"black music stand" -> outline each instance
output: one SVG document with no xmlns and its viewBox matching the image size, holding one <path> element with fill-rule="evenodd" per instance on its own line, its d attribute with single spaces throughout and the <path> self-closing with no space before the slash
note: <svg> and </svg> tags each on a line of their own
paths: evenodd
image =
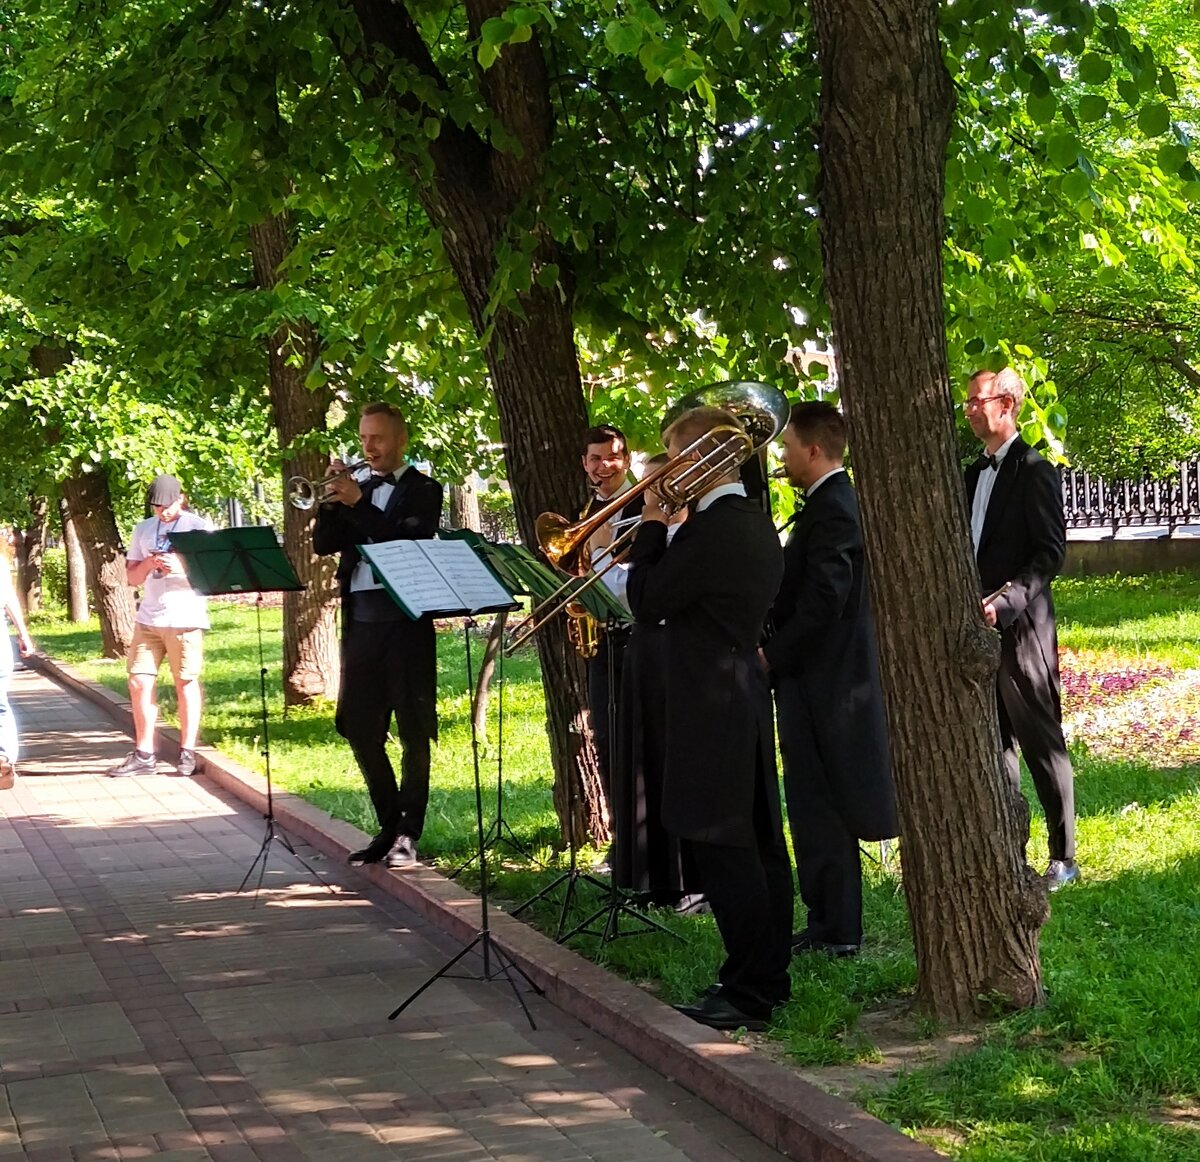
<svg viewBox="0 0 1200 1162">
<path fill-rule="evenodd" d="M 438 980 L 444 978 L 481 980 L 489 983 L 503 978 L 510 985 L 532 1029 L 536 1029 L 536 1024 L 513 974 L 518 974 L 536 994 L 543 995 L 544 991 L 525 972 L 495 941 L 489 922 L 489 866 L 484 841 L 482 786 L 480 774 L 478 733 L 475 724 L 474 704 L 470 706 L 470 714 L 477 829 L 476 857 L 479 863 L 480 926 L 473 938 L 457 953 L 397 1006 L 388 1016 L 392 1021 Z M 464 621 L 466 683 L 469 701 L 474 702 L 474 674 L 471 657 L 471 630 L 476 623 L 469 613 Z M 477 947 L 481 945 L 482 975 L 452 975 L 451 970 Z"/>
<path fill-rule="evenodd" d="M 271 844 L 277 840 L 316 879 L 330 891 L 335 891 L 298 852 L 286 832 L 278 823 L 274 815 L 266 679 L 268 671 L 265 660 L 262 624 L 263 592 L 298 591 L 304 588 L 278 542 L 274 530 L 268 526 L 249 526 L 209 532 L 205 531 L 170 533 L 171 549 L 183 559 L 192 589 L 209 596 L 235 593 L 256 593 L 255 605 L 260 673 L 260 698 L 264 762 L 267 787 L 267 805 L 264 836 L 259 850 L 237 890 L 244 890 L 257 866 L 259 873 L 255 888 L 255 903 L 264 878 Z"/>
</svg>

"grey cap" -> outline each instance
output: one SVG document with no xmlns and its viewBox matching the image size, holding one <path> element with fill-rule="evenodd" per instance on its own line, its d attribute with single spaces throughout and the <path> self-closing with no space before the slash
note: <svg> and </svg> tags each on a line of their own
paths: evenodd
<svg viewBox="0 0 1200 1162">
<path fill-rule="evenodd" d="M 150 486 L 147 495 L 147 504 L 151 506 L 168 506 L 179 500 L 183 493 L 180 483 L 173 475 L 163 474 L 156 477 Z"/>
</svg>

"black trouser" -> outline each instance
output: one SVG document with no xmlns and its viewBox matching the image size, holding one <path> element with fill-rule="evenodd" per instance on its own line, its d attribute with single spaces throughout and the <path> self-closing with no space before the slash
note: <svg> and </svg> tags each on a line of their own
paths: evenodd
<svg viewBox="0 0 1200 1162">
<path fill-rule="evenodd" d="M 1050 859 L 1073 860 L 1075 856 L 1075 822 L 1073 772 L 1061 726 L 1061 703 L 1054 677 L 1045 666 L 1032 666 L 1024 670 L 1018 664 L 1016 639 L 1007 633 L 1002 636 L 1001 658 L 997 681 L 1000 734 L 1006 766 L 1014 787 L 1020 790 L 1020 773 L 1017 746 L 1029 769 L 1046 819 Z"/>
<path fill-rule="evenodd" d="M 428 725 L 413 711 L 410 675 L 404 673 L 403 645 L 396 639 L 405 639 L 407 627 L 397 622 L 369 622 L 348 620 L 344 631 L 341 687 L 335 724 L 339 733 L 347 739 L 367 785 L 382 835 L 393 841 L 399 834 L 419 838 L 423 829 L 429 793 L 431 739 Z M 386 749 L 387 733 L 394 714 L 402 752 L 401 779 L 399 787 Z"/>
<path fill-rule="evenodd" d="M 807 910 L 807 928 L 812 939 L 836 944 L 859 945 L 862 940 L 862 879 L 859 839 L 848 827 L 834 793 L 817 742 L 809 706 L 792 679 L 782 679 L 777 690 L 779 739 L 783 763 L 783 780 L 801 898 Z"/>
<path fill-rule="evenodd" d="M 624 653 L 630 632 L 629 628 L 607 629 L 601 638 L 596 655 L 587 662 L 589 716 L 597 754 L 598 766 L 606 801 L 611 805 L 613 768 L 616 764 L 615 748 L 618 737 L 610 732 L 610 715 L 615 722 L 617 708 L 620 704 L 620 687 Z"/>
<path fill-rule="evenodd" d="M 717 976 L 724 996 L 747 1016 L 768 1019 L 774 1007 L 787 1001 L 790 994 L 789 962 L 793 909 L 793 884 L 790 863 L 780 825 L 773 824 L 765 797 L 768 792 L 761 777 L 756 780 L 754 827 L 757 843 L 752 847 L 738 847 L 683 840 L 684 850 L 690 854 L 725 947 L 726 957 Z"/>
</svg>

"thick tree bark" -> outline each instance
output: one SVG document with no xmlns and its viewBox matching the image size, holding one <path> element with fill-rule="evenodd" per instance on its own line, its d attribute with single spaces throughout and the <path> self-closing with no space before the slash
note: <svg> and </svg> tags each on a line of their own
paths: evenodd
<svg viewBox="0 0 1200 1162">
<path fill-rule="evenodd" d="M 42 570 L 46 543 L 49 503 L 46 496 L 31 495 L 29 503 L 30 515 L 26 527 L 21 531 L 18 548 L 18 595 L 26 615 L 41 611 L 43 600 Z"/>
<path fill-rule="evenodd" d="M 78 533 L 89 576 L 93 584 L 95 604 L 100 620 L 103 657 L 116 659 L 125 657 L 132 637 L 135 614 L 134 594 L 126 579 L 124 552 L 113 511 L 107 476 L 102 467 L 90 472 L 79 471 L 62 483 L 62 491 L 68 511 Z"/>
<path fill-rule="evenodd" d="M 283 673 L 285 705 L 302 705 L 318 699 L 336 699 L 339 678 L 339 644 L 336 626 L 337 595 L 334 580 L 336 560 L 317 556 L 312 549 L 312 528 L 316 513 L 285 505 L 283 547 L 305 589 L 284 594 L 284 652 Z M 269 391 L 283 460 L 284 481 L 297 474 L 315 480 L 327 473 L 327 459 L 321 452 L 295 449 L 296 442 L 314 431 L 323 430 L 331 396 L 328 388 L 309 389 L 304 382 L 320 352 L 319 338 L 313 325 L 304 319 L 281 326 L 268 340 Z M 279 269 L 293 246 L 292 225 L 287 215 L 276 215 L 251 228 L 251 253 L 257 285 L 265 290 L 273 289 L 280 280 Z"/>
<path fill-rule="evenodd" d="M 94 604 L 100 620 L 103 657 L 124 658 L 132 637 L 135 613 L 134 592 L 126 582 L 124 550 L 114 515 L 106 470 L 98 465 L 86 473 L 80 465 L 62 484 L 62 496 L 76 528 L 87 564 L 87 575 L 94 589 Z M 49 340 L 32 348 L 29 359 L 39 376 L 48 377 L 55 375 L 71 361 L 71 352 L 61 344 Z"/>
<path fill-rule="evenodd" d="M 339 42 L 352 72 L 369 96 L 387 99 L 396 117 L 396 162 L 414 172 L 418 196 L 438 228 L 477 333 L 485 339 L 485 353 L 496 399 L 519 530 L 525 543 L 535 547 L 534 522 L 541 511 L 575 514 L 585 496 L 577 443 L 588 422 L 573 333 L 574 286 L 567 257 L 541 225 L 515 222 L 517 212 L 536 205 L 545 156 L 554 127 L 545 62 L 536 33 L 525 43 L 508 45 L 490 69 L 476 73 L 481 98 L 513 143 L 502 151 L 442 114 L 442 106 L 425 104 L 414 90 L 386 88 L 393 55 L 422 76 L 422 83 L 448 97 L 447 86 L 406 7 L 391 0 L 347 0 L 362 29 L 362 43 Z M 567 645 L 561 617 L 538 636 L 557 809 L 564 835 L 608 837 L 595 750 L 585 709 L 587 689 L 584 667 Z M 488 304 L 502 251 L 532 241 L 532 287 L 518 296 L 520 315 L 504 306 L 489 314 Z M 486 19 L 503 14 L 506 0 L 466 0 L 470 43 L 476 40 Z M 428 144 L 428 159 L 414 159 L 412 141 L 424 117 L 440 119 L 440 134 Z M 542 287 L 535 280 L 552 267 L 559 273 L 551 285 Z"/>
<path fill-rule="evenodd" d="M 68 619 L 74 624 L 88 621 L 89 611 L 89 587 L 86 560 L 76 526 L 64 499 L 60 499 L 60 513 L 66 562 Z"/>
<path fill-rule="evenodd" d="M 868 551 L 901 820 L 904 882 L 917 952 L 919 1000 L 943 1020 L 964 1021 L 995 1001 L 1022 1008 L 1043 1000 L 1037 936 L 1047 913 L 1044 886 L 1025 860 L 1029 810 L 1008 782 L 1000 759 L 994 678 L 999 639 L 982 622 L 955 439 L 944 330 L 942 273 L 944 160 L 954 101 L 938 40 L 936 0 L 813 0 L 811 8 L 822 74 L 820 198 L 825 277 L 833 319 L 841 392 L 848 417 Z"/>
<path fill-rule="evenodd" d="M 463 483 L 450 486 L 450 507 L 449 522 L 452 529 L 467 529 L 477 532 L 481 532 L 481 523 L 477 489 L 473 477 L 469 477 Z"/>
</svg>

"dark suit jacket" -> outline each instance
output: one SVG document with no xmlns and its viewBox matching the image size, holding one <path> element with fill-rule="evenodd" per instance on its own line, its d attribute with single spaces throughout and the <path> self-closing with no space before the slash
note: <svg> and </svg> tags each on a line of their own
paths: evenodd
<svg viewBox="0 0 1200 1162">
<path fill-rule="evenodd" d="M 1017 664 L 1024 671 L 1049 673 L 1056 692 L 1058 688 L 1058 659 L 1055 615 L 1050 585 L 1065 561 L 1066 536 L 1060 479 L 1056 469 L 1018 437 L 1005 455 L 992 490 L 977 553 L 982 595 L 996 591 L 1006 582 L 1013 583 L 1007 593 L 996 601 L 997 626 L 1015 647 Z M 981 470 L 994 471 L 981 459 L 967 469 L 965 477 L 969 513 Z"/>
<path fill-rule="evenodd" d="M 427 539 L 435 536 L 441 515 L 443 496 L 443 486 L 410 465 L 396 483 L 385 509 L 377 509 L 366 495 L 353 507 L 337 503 L 319 507 L 314 534 L 314 550 L 319 555 L 341 554 L 337 575 L 341 596 L 345 601 L 352 573 L 361 559 L 357 546 L 368 541 L 379 543 L 401 539 Z"/>
<path fill-rule="evenodd" d="M 314 531 L 314 548 L 318 555 L 342 554 L 336 573 L 343 602 L 342 635 L 345 640 L 351 620 L 347 602 L 351 577 L 361 558 L 357 545 L 371 541 L 377 543 L 400 539 L 429 539 L 435 534 L 441 514 L 443 487 L 411 465 L 398 479 L 385 509 L 377 509 L 365 495 L 354 507 L 338 504 L 320 506 Z M 364 599 L 379 610 L 376 620 L 388 620 L 387 628 L 399 645 L 396 663 L 404 670 L 394 678 L 397 717 L 404 732 L 419 732 L 433 739 L 437 736 L 436 699 L 436 643 L 433 619 L 428 615 L 412 621 L 382 592 L 374 592 Z"/>
<path fill-rule="evenodd" d="M 861 839 L 881 839 L 896 836 L 898 829 L 876 643 L 856 493 L 845 472 L 829 477 L 804 504 L 784 552 L 784 578 L 771 614 L 776 632 L 763 649 L 776 677 L 781 740 L 796 739 L 798 745 L 784 750 L 789 764 L 798 763 L 797 777 L 805 777 L 805 767 L 823 771 L 835 805 L 851 833 Z M 789 718 L 804 726 L 789 737 Z"/>
<path fill-rule="evenodd" d="M 667 547 L 666 526 L 652 521 L 641 527 L 633 543 L 627 596 L 638 623 L 666 622 L 667 748 L 663 794 L 663 823 L 675 835 L 700 842 L 750 848 L 758 842 L 753 815 L 756 779 L 763 777 L 774 830 L 781 827 L 774 756 L 774 738 L 769 689 L 756 655 L 763 623 L 782 576 L 782 552 L 770 518 L 748 499 L 729 495 L 690 517 Z"/>
</svg>

